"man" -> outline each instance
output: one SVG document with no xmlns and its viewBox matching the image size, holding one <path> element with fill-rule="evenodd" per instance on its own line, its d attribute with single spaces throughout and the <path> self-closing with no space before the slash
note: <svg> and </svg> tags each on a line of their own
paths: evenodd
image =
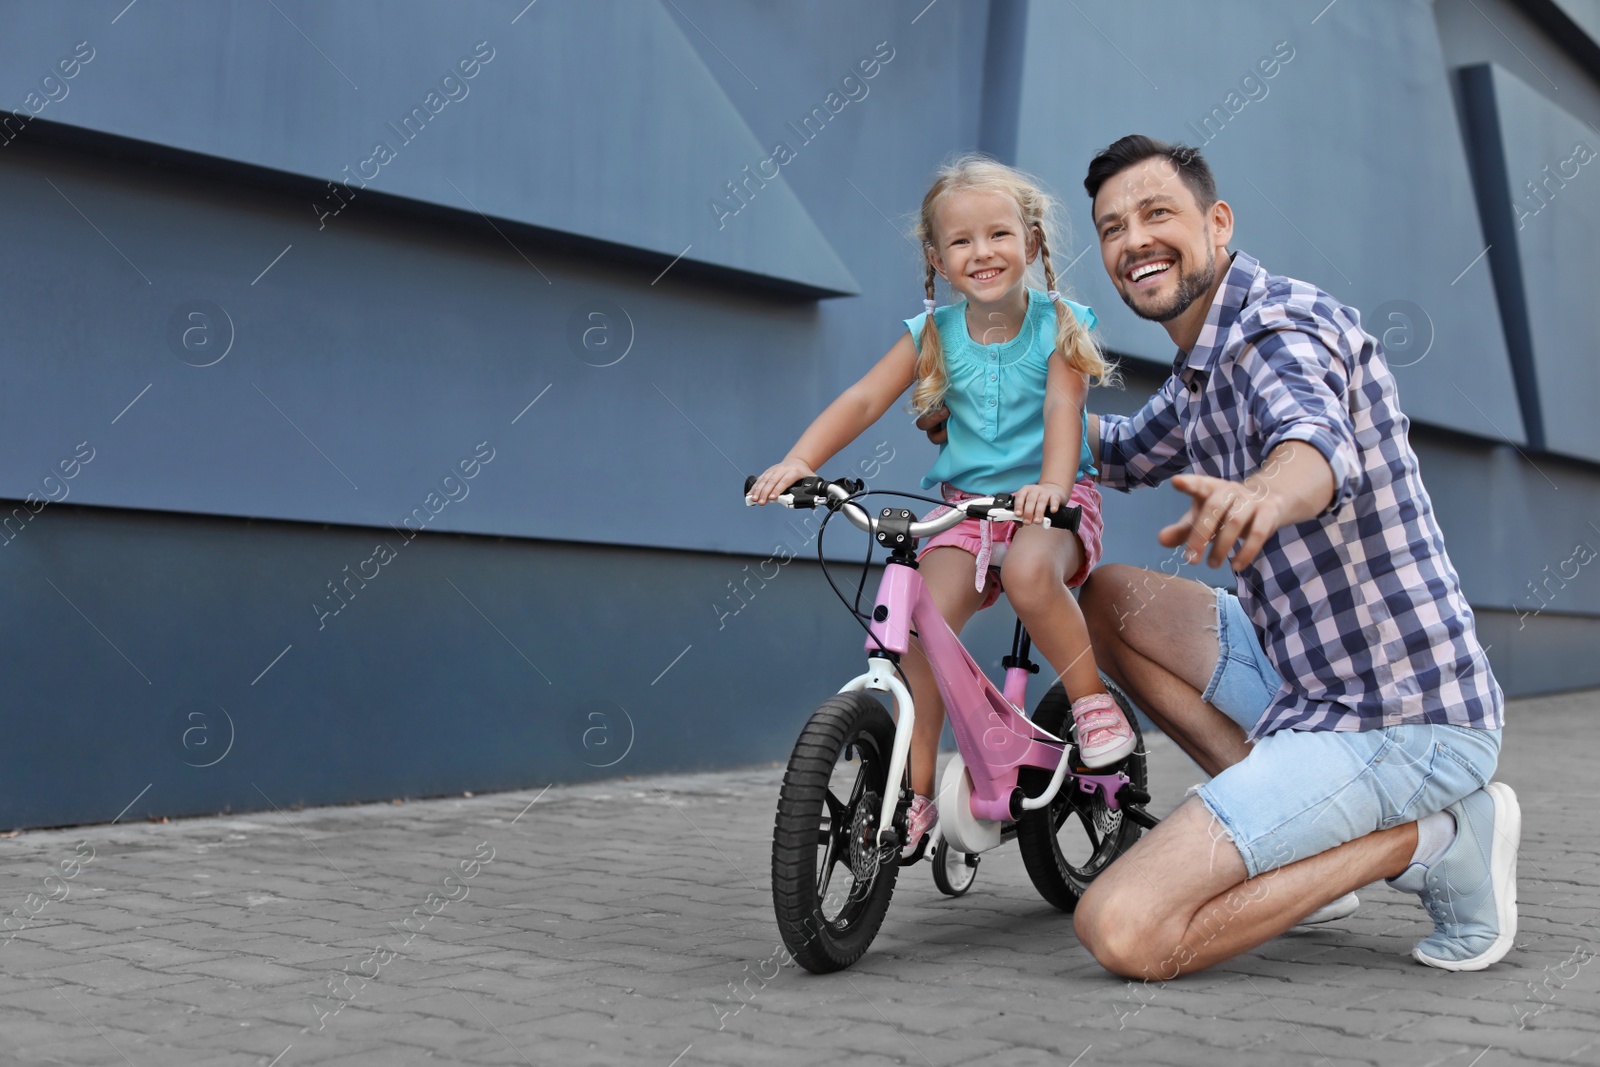
<svg viewBox="0 0 1600 1067">
<path fill-rule="evenodd" d="M 1161 323 L 1178 348 L 1172 375 L 1137 414 L 1090 419 L 1102 484 L 1123 490 L 1169 481 L 1189 498 L 1188 512 L 1158 536 L 1190 562 L 1232 563 L 1238 596 L 1185 579 L 1125 566 L 1101 567 L 1083 589 L 1082 602 L 1101 668 L 1213 778 L 1094 881 L 1075 912 L 1076 931 L 1098 962 L 1119 975 L 1165 980 L 1247 952 L 1320 910 L 1379 878 L 1419 898 L 1436 928 L 1412 950 L 1419 962 L 1447 970 L 1481 970 L 1509 952 L 1516 930 L 1515 878 L 1521 814 L 1511 788 L 1490 781 L 1498 756 L 1504 707 L 1422 484 L 1380 343 L 1360 328 L 1357 313 L 1308 283 L 1270 274 L 1244 252 L 1228 253 L 1234 220 L 1199 152 L 1134 135 L 1118 141 L 1092 160 L 1085 181 L 1104 266 L 1123 300 L 1140 316 Z"/>
</svg>

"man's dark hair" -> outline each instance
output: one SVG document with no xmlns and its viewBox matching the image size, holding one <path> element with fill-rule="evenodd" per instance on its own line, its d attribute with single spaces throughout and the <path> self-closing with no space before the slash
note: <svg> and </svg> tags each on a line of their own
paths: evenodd
<svg viewBox="0 0 1600 1067">
<path fill-rule="evenodd" d="M 1100 152 L 1090 162 L 1084 184 L 1092 202 L 1105 181 L 1126 169 L 1152 158 L 1165 158 L 1188 186 L 1202 210 L 1207 209 L 1218 200 L 1214 178 L 1209 166 L 1197 149 L 1180 144 L 1170 144 L 1142 135 L 1129 135 L 1118 140 Z"/>
</svg>

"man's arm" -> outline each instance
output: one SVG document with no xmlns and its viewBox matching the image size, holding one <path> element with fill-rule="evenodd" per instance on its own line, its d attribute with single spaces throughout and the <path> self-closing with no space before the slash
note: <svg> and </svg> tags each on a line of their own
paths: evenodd
<svg viewBox="0 0 1600 1067">
<path fill-rule="evenodd" d="M 1180 384 L 1176 376 L 1169 376 L 1160 389 L 1133 416 L 1103 415 L 1092 417 L 1090 425 L 1090 446 L 1099 472 L 1098 479 L 1102 485 L 1120 489 L 1156 485 L 1187 469 L 1191 465 L 1176 408 L 1176 399 Z"/>
<path fill-rule="evenodd" d="M 1266 454 L 1261 466 L 1241 484 L 1198 474 L 1173 478 L 1174 486 L 1191 496 L 1191 506 L 1183 518 L 1162 530 L 1158 538 L 1167 547 L 1185 546 L 1188 562 L 1198 562 L 1209 543 L 1208 565 L 1219 566 L 1233 551 L 1233 571 L 1241 571 L 1255 560 L 1266 540 L 1281 527 L 1307 521 L 1343 507 L 1360 491 L 1365 479 L 1348 407 L 1348 354 L 1333 346 L 1339 338 L 1324 332 L 1319 320 L 1283 309 L 1269 321 L 1247 326 L 1247 341 L 1238 358 L 1238 368 L 1249 376 L 1248 391 L 1242 398 Z"/>
</svg>

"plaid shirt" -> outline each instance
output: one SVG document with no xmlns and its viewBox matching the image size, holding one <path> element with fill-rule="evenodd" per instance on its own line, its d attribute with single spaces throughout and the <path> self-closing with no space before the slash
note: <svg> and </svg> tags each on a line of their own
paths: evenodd
<svg viewBox="0 0 1600 1067">
<path fill-rule="evenodd" d="M 1281 729 L 1359 731 L 1415 722 L 1498 729 L 1503 723 L 1503 696 L 1475 635 L 1474 618 L 1448 557 L 1407 436 L 1408 428 L 1380 343 L 1361 328 L 1358 313 L 1310 284 L 1269 273 L 1243 252 L 1236 254 L 1191 353 L 1177 352 L 1172 376 L 1134 416 L 1100 415 L 1101 482 L 1118 489 L 1152 485 L 1189 470 L 1234 481 L 1244 480 L 1283 441 L 1306 441 L 1325 456 L 1337 489 L 1329 510 L 1317 517 L 1276 531 L 1253 562 L 1237 575 L 1237 593 L 1284 685 L 1249 737 L 1253 739 Z"/>
</svg>

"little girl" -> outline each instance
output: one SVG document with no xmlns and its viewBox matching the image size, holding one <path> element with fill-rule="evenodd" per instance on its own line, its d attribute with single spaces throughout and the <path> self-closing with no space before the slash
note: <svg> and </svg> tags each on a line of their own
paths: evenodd
<svg viewBox="0 0 1600 1067">
<path fill-rule="evenodd" d="M 905 322 L 908 330 L 877 365 L 818 416 L 783 460 L 758 477 L 749 496 L 763 505 L 824 464 L 875 422 L 914 381 L 913 407 L 918 413 L 948 407 L 948 439 L 923 483 L 950 502 L 1013 491 L 1016 511 L 1029 525 L 970 520 L 926 542 L 919 553 L 921 574 L 945 621 L 958 635 L 971 616 L 1007 592 L 1018 616 L 1070 695 L 1081 759 L 1090 768 L 1109 766 L 1134 751 L 1135 735 L 1099 678 L 1085 623 L 1069 588 L 1082 584 L 1100 554 L 1101 510 L 1082 414 L 1091 377 L 1106 380 L 1114 373 L 1087 332 L 1096 322 L 1092 309 L 1060 298 L 1047 244 L 1052 201 L 1025 174 L 981 156 L 967 156 L 942 169 L 923 200 L 916 232 L 927 258 L 925 313 Z M 902 665 L 918 706 L 910 753 L 910 774 L 915 797 L 908 816 L 908 851 L 935 825 L 934 773 L 945 711 L 930 666 L 915 646 Z M 1079 534 L 1038 526 L 1046 510 L 1071 503 L 1083 508 Z M 963 300 L 939 308 L 934 298 L 936 274 Z M 1027 288 L 1029 266 L 1041 261 L 1047 293 Z"/>
</svg>

